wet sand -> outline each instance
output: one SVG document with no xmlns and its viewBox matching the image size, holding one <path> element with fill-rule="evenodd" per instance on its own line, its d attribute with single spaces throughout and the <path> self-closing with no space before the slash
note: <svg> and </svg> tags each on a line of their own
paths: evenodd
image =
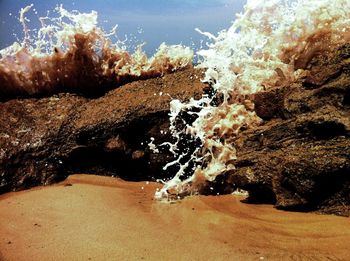
<svg viewBox="0 0 350 261">
<path fill-rule="evenodd" d="M 158 184 L 142 182 L 136 183 L 125 182 L 114 178 L 79 175 L 74 175 L 62 184 L 34 189 L 0 196 L 0 260 L 28 261 L 33 260 L 350 260 L 350 218 L 278 211 L 269 205 L 252 205 L 241 203 L 242 197 L 230 195 L 217 197 L 209 196 L 191 197 L 174 204 L 162 203 L 153 200 L 153 194 Z"/>
</svg>

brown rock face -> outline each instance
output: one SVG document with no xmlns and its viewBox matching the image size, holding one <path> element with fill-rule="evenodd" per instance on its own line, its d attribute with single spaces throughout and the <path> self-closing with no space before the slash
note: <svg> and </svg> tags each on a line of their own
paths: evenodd
<svg viewBox="0 0 350 261">
<path fill-rule="evenodd" d="M 115 175 L 128 180 L 147 180 L 170 177 L 172 170 L 164 172 L 161 167 L 170 160 L 171 156 L 166 150 L 154 154 L 147 145 L 153 136 L 158 143 L 171 140 L 168 121 L 169 103 L 172 98 L 186 100 L 192 97 L 200 97 L 205 86 L 199 80 L 202 76 L 200 71 L 189 69 L 158 78 L 130 83 L 108 93 L 101 98 L 89 99 L 69 94 L 64 94 L 48 98 L 12 100 L 0 104 L 0 193 L 22 189 L 42 184 L 49 184 L 63 179 L 72 173 L 91 173 L 103 175 Z M 350 215 L 350 45 L 346 45 L 332 52 L 314 57 L 303 72 L 303 77 L 291 85 L 283 86 L 259 93 L 254 96 L 255 110 L 264 121 L 258 128 L 243 130 L 235 140 L 237 152 L 236 170 L 227 173 L 219 178 L 219 182 L 209 185 L 220 193 L 231 191 L 232 187 L 249 191 L 249 201 L 274 203 L 278 208 L 293 210 L 314 211 L 344 215 Z"/>
<path fill-rule="evenodd" d="M 192 97 L 201 97 L 203 86 L 199 79 L 203 76 L 201 72 L 190 69 L 158 78 L 130 83 L 112 91 L 100 98 L 91 100 L 70 94 L 64 94 L 48 98 L 11 100 L 0 104 L 0 193 L 32 187 L 38 185 L 49 184 L 63 179 L 72 173 L 93 173 L 103 175 L 116 175 L 128 180 L 147 180 L 169 176 L 169 174 L 162 172 L 162 165 L 169 160 L 170 155 L 165 152 L 153 153 L 147 145 L 151 137 L 156 138 L 158 142 L 171 139 L 168 128 L 169 124 L 169 104 L 172 97 L 183 101 Z M 164 129 L 164 134 L 159 133 Z"/>
<path fill-rule="evenodd" d="M 238 154 L 237 169 L 226 174 L 228 183 L 249 191 L 250 201 L 255 202 L 265 201 L 275 203 L 278 208 L 301 210 L 316 210 L 326 213 L 350 215 L 350 59 L 350 45 L 346 45 L 331 54 L 317 56 L 310 63 L 305 72 L 305 76 L 291 86 L 286 86 L 255 94 L 254 102 L 257 114 L 264 120 L 263 124 L 256 129 L 244 131 L 237 138 L 236 143 Z"/>
</svg>

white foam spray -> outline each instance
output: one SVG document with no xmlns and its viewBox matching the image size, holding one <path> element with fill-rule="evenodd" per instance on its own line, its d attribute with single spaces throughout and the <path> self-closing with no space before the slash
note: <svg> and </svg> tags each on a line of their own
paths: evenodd
<svg viewBox="0 0 350 261">
<path fill-rule="evenodd" d="M 252 94 L 286 83 L 294 81 L 303 71 L 310 59 L 318 53 L 325 51 L 332 46 L 343 43 L 349 40 L 350 23 L 350 0 L 301 0 L 295 1 L 273 0 L 248 0 L 243 13 L 238 14 L 236 19 L 228 30 L 220 32 L 217 36 L 197 30 L 213 41 L 207 50 L 202 50 L 197 53 L 204 59 L 198 67 L 207 69 L 203 81 L 209 83 L 213 89 L 214 97 L 206 95 L 199 101 L 192 100 L 186 104 L 176 100 L 171 102 L 171 112 L 170 116 L 172 132 L 177 141 L 171 148 L 178 158 L 164 167 L 176 165 L 180 168 L 174 178 L 167 182 L 161 190 L 156 193 L 155 198 L 167 200 L 175 195 L 189 194 L 196 193 L 198 187 L 206 181 L 214 181 L 217 176 L 235 168 L 236 151 L 233 140 L 242 127 L 248 128 L 259 124 L 262 120 L 254 113 L 254 104 L 249 100 Z M 190 156 L 185 152 L 178 150 L 178 145 L 185 134 L 190 134 L 193 139 L 200 139 L 201 146 L 192 151 Z M 183 128 L 176 128 L 176 119 L 181 118 L 183 113 L 191 110 L 197 115 L 197 119 Z M 191 161 L 197 166 L 190 177 L 185 177 L 185 170 L 189 165 Z M 221 103 L 213 105 L 213 100 L 221 97 Z M 182 159 L 187 155 L 190 159 L 183 163 Z"/>
<path fill-rule="evenodd" d="M 98 88 L 102 85 L 111 85 L 115 87 L 128 81 L 154 77 L 192 66 L 193 52 L 190 48 L 179 45 L 171 45 L 161 44 L 153 57 L 148 58 L 142 49 L 141 44 L 132 55 L 126 51 L 126 47 L 122 41 L 112 43 L 109 37 L 116 34 L 117 26 L 109 32 L 105 32 L 97 23 L 97 12 L 83 13 L 76 11 L 69 12 L 61 6 L 57 6 L 54 13 L 49 17 L 40 17 L 41 27 L 35 35 L 31 34 L 28 28 L 29 19 L 25 15 L 32 10 L 33 5 L 20 9 L 19 21 L 22 25 L 24 34 L 23 42 L 17 42 L 6 48 L 0 50 L 0 81 L 3 85 L 0 89 L 0 95 L 9 95 L 50 93 L 80 89 L 84 86 L 88 89 Z"/>
</svg>

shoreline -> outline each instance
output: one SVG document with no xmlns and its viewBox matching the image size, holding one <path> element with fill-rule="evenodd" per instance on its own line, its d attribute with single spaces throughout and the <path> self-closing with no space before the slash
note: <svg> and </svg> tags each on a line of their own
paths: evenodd
<svg viewBox="0 0 350 261">
<path fill-rule="evenodd" d="M 281 260 L 324 260 L 328 259 L 345 260 L 350 253 L 347 247 L 350 239 L 350 218 L 303 213 L 286 212 L 274 209 L 272 205 L 257 205 L 245 204 L 241 202 L 242 197 L 230 195 L 220 196 L 196 196 L 185 199 L 173 204 L 167 204 L 153 200 L 153 193 L 160 184 L 141 182 L 126 182 L 115 178 L 85 175 L 73 175 L 60 184 L 18 192 L 12 192 L 0 196 L 0 256 L 4 261 L 21 260 L 150 260 L 158 259 L 195 260 Z"/>
</svg>

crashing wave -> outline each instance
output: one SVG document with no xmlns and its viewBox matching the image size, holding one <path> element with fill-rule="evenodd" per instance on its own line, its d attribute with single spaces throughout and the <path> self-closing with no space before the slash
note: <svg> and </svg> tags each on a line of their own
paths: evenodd
<svg viewBox="0 0 350 261">
<path fill-rule="evenodd" d="M 218 36 L 207 33 L 202 33 L 214 41 L 207 50 L 202 50 L 197 53 L 204 59 L 198 67 L 207 69 L 203 81 L 209 83 L 212 89 L 210 93 L 203 96 L 201 100 L 192 100 L 185 104 L 177 100 L 171 101 L 171 131 L 177 142 L 171 145 L 171 150 L 178 159 L 167 164 L 165 168 L 176 164 L 179 168 L 175 177 L 165 183 L 164 187 L 155 194 L 157 199 L 167 199 L 178 196 L 196 193 L 205 182 L 214 180 L 219 176 L 230 170 L 235 170 L 236 152 L 234 142 L 235 137 L 242 128 L 248 128 L 260 124 L 261 120 L 254 112 L 254 105 L 251 98 L 254 93 L 290 83 L 303 75 L 309 63 L 314 56 L 327 50 L 333 46 L 349 41 L 350 23 L 350 1 L 346 0 L 329 1 L 325 0 L 301 0 L 295 1 L 273 0 L 248 0 L 243 13 L 237 15 L 236 19 L 228 30 L 220 32 Z M 199 142 L 199 146 L 185 151 L 178 147 L 184 139 L 190 138 Z M 195 115 L 196 119 L 180 128 L 176 123 L 187 114 Z"/>
<path fill-rule="evenodd" d="M 40 17 L 41 27 L 36 36 L 31 36 L 27 25 L 28 19 L 24 16 L 34 6 L 31 5 L 21 9 L 19 19 L 24 29 L 24 40 L 20 43 L 16 42 L 10 46 L 0 51 L 0 81 L 2 85 L 0 89 L 0 97 L 3 98 L 21 95 L 48 94 L 60 92 L 77 92 L 89 94 L 99 93 L 127 82 L 158 76 L 192 66 L 193 51 L 186 47 L 175 45 L 169 46 L 163 43 L 153 57 L 148 58 L 142 50 L 142 45 L 132 54 L 128 53 L 122 42 L 113 44 L 108 37 L 116 33 L 117 26 L 109 33 L 104 32 L 97 24 L 97 14 L 94 10 L 90 13 L 69 12 L 60 6 L 55 9 L 58 17 Z"/>
</svg>

